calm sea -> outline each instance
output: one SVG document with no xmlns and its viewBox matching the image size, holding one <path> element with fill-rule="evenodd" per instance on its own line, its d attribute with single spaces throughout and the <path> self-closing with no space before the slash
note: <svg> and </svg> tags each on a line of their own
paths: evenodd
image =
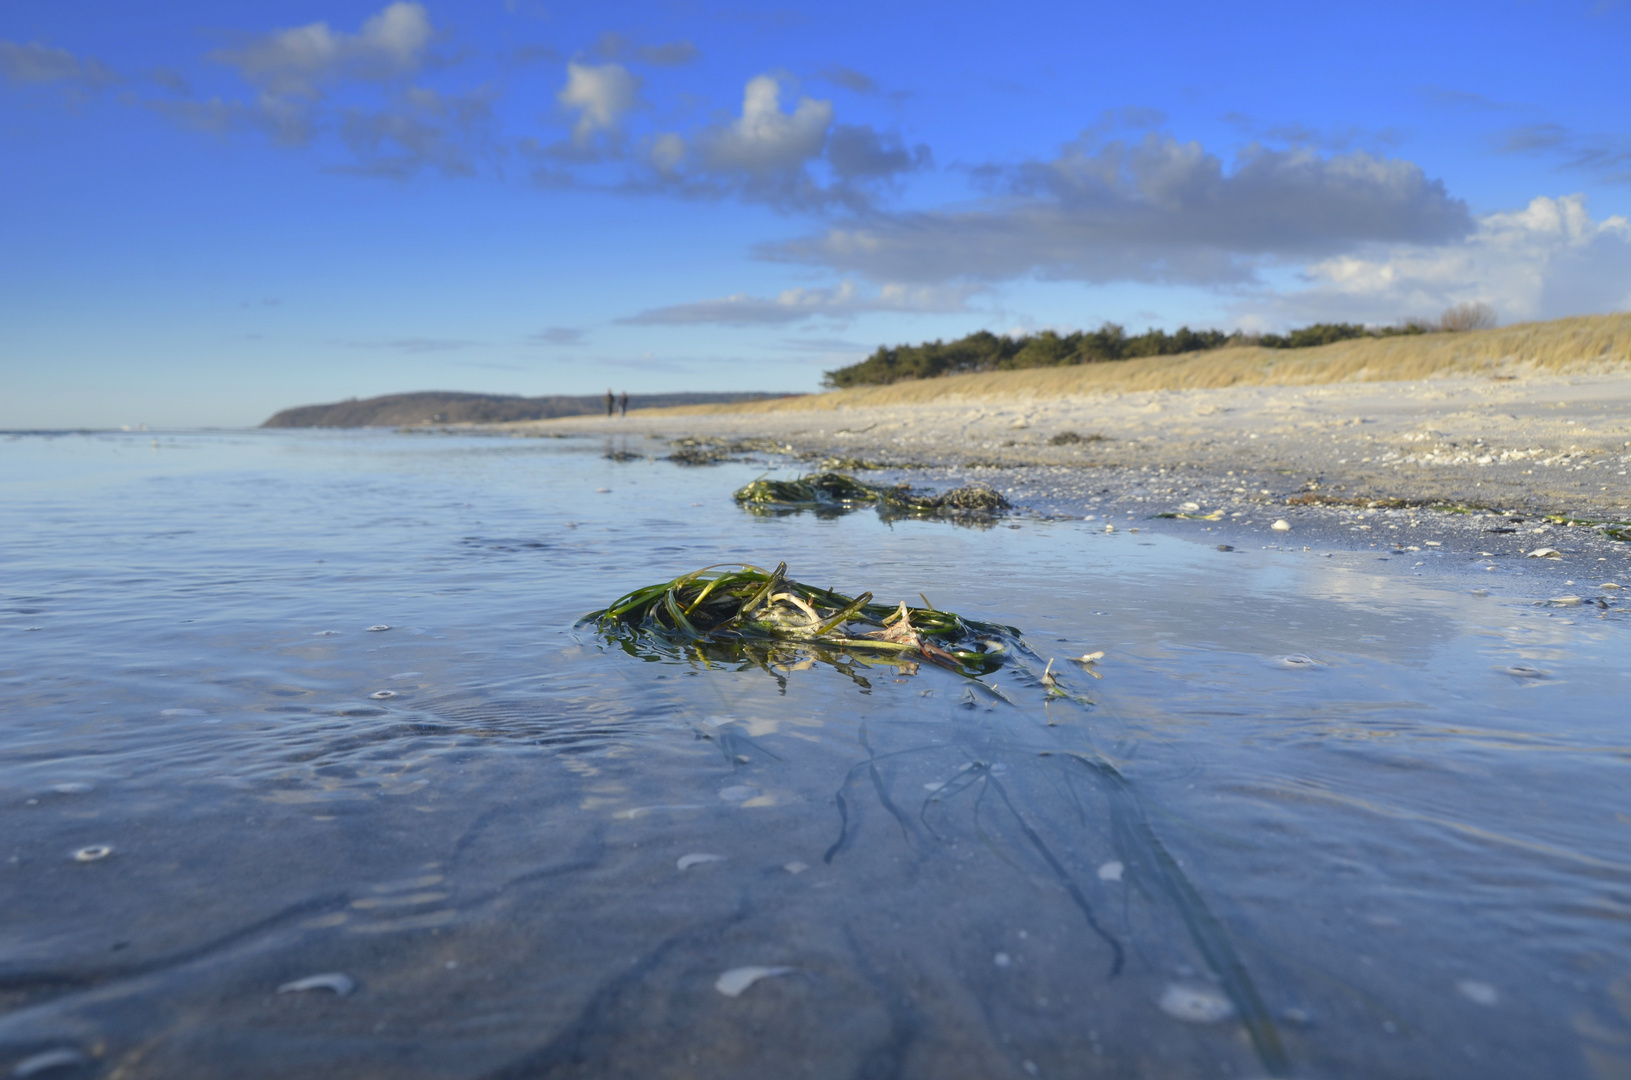
<svg viewBox="0 0 1631 1080">
<path fill-rule="evenodd" d="M 729 494 L 763 467 L 607 460 L 608 449 L 651 454 L 644 442 L 282 432 L 0 435 L 0 1068 L 20 1077 L 1450 1077 L 1627 1076 L 1631 1059 L 1631 632 L 1615 614 L 1487 594 L 1459 570 L 1414 577 L 1364 551 L 1218 550 L 1183 537 L 1024 516 L 986 530 L 874 517 L 749 517 Z M 1091 705 L 1045 701 L 1035 681 L 1008 671 L 993 678 L 1007 702 L 943 671 L 647 662 L 602 645 L 577 617 L 631 589 L 715 562 L 786 563 L 798 580 L 1017 625 Z M 1098 679 L 1064 659 L 1102 649 Z"/>
</svg>

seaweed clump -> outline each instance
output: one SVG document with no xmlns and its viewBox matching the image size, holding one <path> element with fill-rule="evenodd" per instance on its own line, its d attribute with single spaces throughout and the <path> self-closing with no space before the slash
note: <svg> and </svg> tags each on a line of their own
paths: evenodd
<svg viewBox="0 0 1631 1080">
<path fill-rule="evenodd" d="M 752 512 L 779 513 L 813 510 L 819 513 L 843 513 L 866 506 L 875 506 L 884 517 L 993 517 L 1012 507 L 1003 495 L 986 484 L 970 484 L 938 494 L 904 485 L 871 485 L 843 473 L 826 472 L 790 480 L 759 478 L 733 493 L 736 501 Z"/>
<path fill-rule="evenodd" d="M 912 674 L 923 661 L 973 679 L 996 672 L 1018 651 L 1028 652 L 1015 627 L 969 619 L 931 606 L 874 603 L 870 591 L 854 597 L 792 581 L 783 562 L 773 572 L 747 564 L 718 564 L 630 592 L 606 608 L 585 615 L 580 622 L 595 625 L 602 636 L 632 655 L 650 659 L 679 658 L 791 665 L 803 660 L 823 660 L 843 669 L 855 663 L 896 667 Z"/>
</svg>

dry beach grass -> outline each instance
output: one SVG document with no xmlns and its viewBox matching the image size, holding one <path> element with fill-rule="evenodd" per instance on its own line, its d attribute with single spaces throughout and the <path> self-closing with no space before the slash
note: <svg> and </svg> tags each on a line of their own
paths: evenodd
<svg viewBox="0 0 1631 1080">
<path fill-rule="evenodd" d="M 1631 312 L 1564 319 L 1463 333 L 1352 340 L 1314 348 L 1291 350 L 1241 348 L 1066 367 L 978 373 L 845 390 L 797 398 L 651 410 L 671 416 L 723 413 L 807 412 L 850 407 L 913 405 L 957 399 L 1048 398 L 1143 391 L 1209 389 L 1244 386 L 1297 386 L 1352 382 L 1404 381 L 1455 376 L 1513 376 L 1631 370 Z"/>
</svg>

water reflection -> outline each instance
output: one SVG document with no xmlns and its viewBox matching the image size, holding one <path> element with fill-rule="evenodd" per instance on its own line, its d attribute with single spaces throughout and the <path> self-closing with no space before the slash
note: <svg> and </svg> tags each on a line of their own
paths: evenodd
<svg viewBox="0 0 1631 1080">
<path fill-rule="evenodd" d="M 591 444 L 286 434 L 170 437 L 199 452 L 153 459 L 144 439 L 79 436 L 4 444 L 13 521 L 3 544 L 0 904 L 0 1067 L 53 1076 L 1033 1075 L 1060 1076 L 1615 1075 L 1629 1056 L 1631 857 L 1625 840 L 1624 626 L 1609 617 L 1568 625 L 1522 603 L 1470 596 L 1459 582 L 1389 578 L 1359 561 L 1241 552 L 1047 522 L 977 534 L 915 522 L 746 518 L 728 502 L 748 467 L 683 471 L 660 461 L 606 462 Z M 770 551 L 836 587 L 931 597 L 968 615 L 1021 625 L 1042 662 L 1104 649 L 1091 707 L 1049 697 L 1034 672 L 1005 666 L 991 695 L 932 665 L 839 670 L 808 647 L 724 665 L 708 655 L 629 656 L 572 624 L 621 590 L 724 558 L 765 565 Z"/>
</svg>

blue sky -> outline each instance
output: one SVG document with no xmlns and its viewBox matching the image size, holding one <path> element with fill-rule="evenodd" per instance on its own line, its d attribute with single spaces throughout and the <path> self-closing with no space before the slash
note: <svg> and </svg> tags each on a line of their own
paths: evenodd
<svg viewBox="0 0 1631 1080">
<path fill-rule="evenodd" d="M 129 3 L 6 1 L 0 21 L 0 427 L 248 425 L 285 406 L 428 388 L 531 394 L 696 389 L 816 390 L 822 373 L 888 344 L 967 334 L 1122 325 L 1275 329 L 1330 318 L 1383 324 L 1481 299 L 1509 322 L 1631 307 L 1631 5 L 1603 1 L 1480 4 L 828 4 L 770 8 L 684 3 L 577 5 L 524 1 Z"/>
</svg>

